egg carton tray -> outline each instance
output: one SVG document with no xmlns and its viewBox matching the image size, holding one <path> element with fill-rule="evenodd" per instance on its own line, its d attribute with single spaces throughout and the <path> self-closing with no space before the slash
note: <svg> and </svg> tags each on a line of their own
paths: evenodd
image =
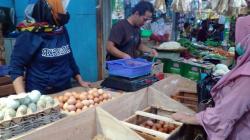
<svg viewBox="0 0 250 140">
<path fill-rule="evenodd" d="M 49 115 L 51 112 L 56 111 L 60 112 L 60 109 L 59 104 L 57 101 L 56 104 L 52 107 L 47 108 L 43 110 L 36 112 L 32 114 L 25 115 L 21 117 L 15 117 L 10 120 L 8 120 L 0 121 L 0 129 L 2 129 L 10 127 L 20 123 L 24 122 L 33 118 L 35 118 L 35 119 L 45 115 Z"/>
<path fill-rule="evenodd" d="M 5 140 L 11 138 L 28 131 L 39 127 L 56 121 L 64 117 L 65 117 L 65 115 L 61 113 L 56 109 L 52 109 L 49 113 L 49 114 L 45 112 L 40 112 L 42 113 L 37 114 L 37 116 L 34 115 L 27 117 L 20 122 L 19 123 L 11 122 L 9 127 L 1 128 L 0 129 L 0 140 Z"/>
<path fill-rule="evenodd" d="M 161 107 L 153 106 L 147 108 L 142 111 L 136 111 L 135 114 L 123 121 L 123 124 L 134 130 L 145 139 L 156 140 L 160 140 L 167 139 L 178 131 L 184 125 L 181 123 L 173 120 L 168 116 L 177 111 L 165 109 Z M 168 124 L 175 125 L 175 128 L 169 132 L 162 132 L 141 126 L 144 123 L 149 119 L 153 121 L 153 122 L 160 121 L 166 122 Z"/>
</svg>

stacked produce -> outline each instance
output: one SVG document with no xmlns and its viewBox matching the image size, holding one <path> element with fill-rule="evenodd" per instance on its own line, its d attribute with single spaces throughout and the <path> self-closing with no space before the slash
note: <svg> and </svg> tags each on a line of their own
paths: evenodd
<svg viewBox="0 0 250 140">
<path fill-rule="evenodd" d="M 48 108 L 54 107 L 55 103 L 56 103 L 54 99 L 52 97 L 44 95 L 41 95 L 41 93 L 39 91 L 35 90 L 29 93 L 24 93 L 17 95 L 12 95 L 6 98 L 0 98 L 0 121 L 6 121 L 16 117 L 21 117 L 32 114 L 37 112 L 42 111 Z"/>
<path fill-rule="evenodd" d="M 171 123 L 170 123 L 162 121 L 155 121 L 150 119 L 146 121 L 139 126 L 141 126 L 146 128 L 151 129 L 165 133 L 169 134 L 170 133 L 175 130 L 175 129 L 179 126 Z"/>
<path fill-rule="evenodd" d="M 200 56 L 200 52 L 202 52 L 198 50 L 196 45 L 193 44 L 190 40 L 183 38 L 182 38 L 177 41 L 177 42 L 181 44 L 181 46 L 182 46 L 188 49 L 188 50 L 192 55 L 200 57 L 198 56 Z"/>
<path fill-rule="evenodd" d="M 62 111 L 66 113 L 78 113 L 86 109 L 105 102 L 111 99 L 112 99 L 111 94 L 103 92 L 105 91 L 101 89 L 92 88 L 94 89 L 91 89 L 86 92 L 78 92 L 80 93 L 74 92 L 67 92 L 63 95 L 60 96 L 56 96 L 55 99 L 59 101 L 59 105 Z"/>
<path fill-rule="evenodd" d="M 212 47 L 218 47 L 222 45 L 221 42 L 215 41 L 208 39 L 208 40 L 204 42 L 204 45 Z"/>
<path fill-rule="evenodd" d="M 224 49 L 218 48 L 214 48 L 216 47 L 210 48 L 210 51 L 204 51 L 198 50 L 200 49 L 189 40 L 184 38 L 182 38 L 177 41 L 182 45 L 180 46 L 182 46 L 188 49 L 189 52 L 194 56 L 205 59 L 212 59 L 225 60 L 229 57 L 233 57 L 235 55 L 231 53 L 223 50 Z M 206 42 L 208 43 L 212 43 L 211 41 Z M 216 42 L 212 42 L 214 43 Z"/>
<path fill-rule="evenodd" d="M 225 51 L 222 49 L 218 48 L 214 48 L 213 51 L 213 53 L 226 57 L 232 57 L 235 55 L 227 51 Z"/>
</svg>

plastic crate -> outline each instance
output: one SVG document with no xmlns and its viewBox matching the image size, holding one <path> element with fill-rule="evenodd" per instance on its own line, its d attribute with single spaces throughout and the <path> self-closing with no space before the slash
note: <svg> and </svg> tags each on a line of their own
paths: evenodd
<svg viewBox="0 0 250 140">
<path fill-rule="evenodd" d="M 167 59 L 163 58 L 165 59 L 160 59 L 164 64 L 163 72 L 166 73 L 172 73 L 182 75 L 182 71 L 183 63 L 181 61 L 177 61 L 169 59 Z"/>
<path fill-rule="evenodd" d="M 192 80 L 197 81 L 201 79 L 201 74 L 204 73 L 211 73 L 213 68 L 198 66 L 187 63 L 184 63 L 182 69 L 182 76 Z"/>
<path fill-rule="evenodd" d="M 9 69 L 8 65 L 3 65 L 1 66 L 0 67 L 0 76 L 4 76 L 9 75 Z"/>
<path fill-rule="evenodd" d="M 146 75 L 150 74 L 152 70 L 152 62 L 148 62 L 147 60 L 138 58 L 136 59 L 122 59 L 110 61 L 107 61 L 107 66 L 109 74 L 109 75 L 125 77 L 130 78 L 135 78 Z"/>
</svg>

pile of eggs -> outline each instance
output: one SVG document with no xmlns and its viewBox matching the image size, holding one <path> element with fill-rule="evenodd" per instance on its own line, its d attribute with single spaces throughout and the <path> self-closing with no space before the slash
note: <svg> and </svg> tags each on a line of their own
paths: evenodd
<svg viewBox="0 0 250 140">
<path fill-rule="evenodd" d="M 113 99 L 112 98 L 111 94 L 103 92 L 105 90 L 93 88 L 85 92 L 67 92 L 63 95 L 59 96 L 56 96 L 55 99 L 59 101 L 59 105 L 61 109 L 62 110 L 67 113 L 78 113 L 88 108 L 93 107 L 97 105 L 105 102 L 111 99 Z"/>
<path fill-rule="evenodd" d="M 170 133 L 178 127 L 179 126 L 171 123 L 170 123 L 162 121 L 158 121 L 148 120 L 146 121 L 139 126 L 141 126 L 146 128 L 151 129 L 165 133 L 169 134 Z"/>
</svg>

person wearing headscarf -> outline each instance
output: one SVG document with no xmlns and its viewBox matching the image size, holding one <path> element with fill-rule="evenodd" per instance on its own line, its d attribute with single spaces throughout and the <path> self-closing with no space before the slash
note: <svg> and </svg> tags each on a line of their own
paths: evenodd
<svg viewBox="0 0 250 140">
<path fill-rule="evenodd" d="M 20 35 L 17 37 L 13 52 L 12 51 L 10 66 L 10 75 L 12 79 L 15 90 L 17 94 L 27 92 L 34 90 L 39 90 L 43 94 L 49 94 L 62 91 L 71 87 L 71 77 L 75 78 L 78 83 L 82 86 L 89 86 L 90 83 L 83 81 L 80 75 L 79 69 L 73 57 L 72 50 L 70 45 L 70 41 L 68 33 L 64 25 L 68 23 L 69 19 L 69 13 L 65 10 L 70 0 L 29 0 L 29 4 L 25 10 L 25 20 L 16 27 L 20 31 Z"/>
<path fill-rule="evenodd" d="M 236 52 L 238 56 L 236 66 L 217 83 L 213 88 L 211 92 L 212 97 L 215 102 L 215 107 L 211 107 L 194 115 L 190 115 L 182 113 L 176 113 L 172 115 L 172 119 L 186 123 L 200 125 L 204 128 L 208 136 L 208 140 L 246 140 L 250 138 L 250 96 L 249 98 L 250 88 L 249 84 L 250 82 L 250 16 L 238 18 L 236 24 Z"/>
</svg>

